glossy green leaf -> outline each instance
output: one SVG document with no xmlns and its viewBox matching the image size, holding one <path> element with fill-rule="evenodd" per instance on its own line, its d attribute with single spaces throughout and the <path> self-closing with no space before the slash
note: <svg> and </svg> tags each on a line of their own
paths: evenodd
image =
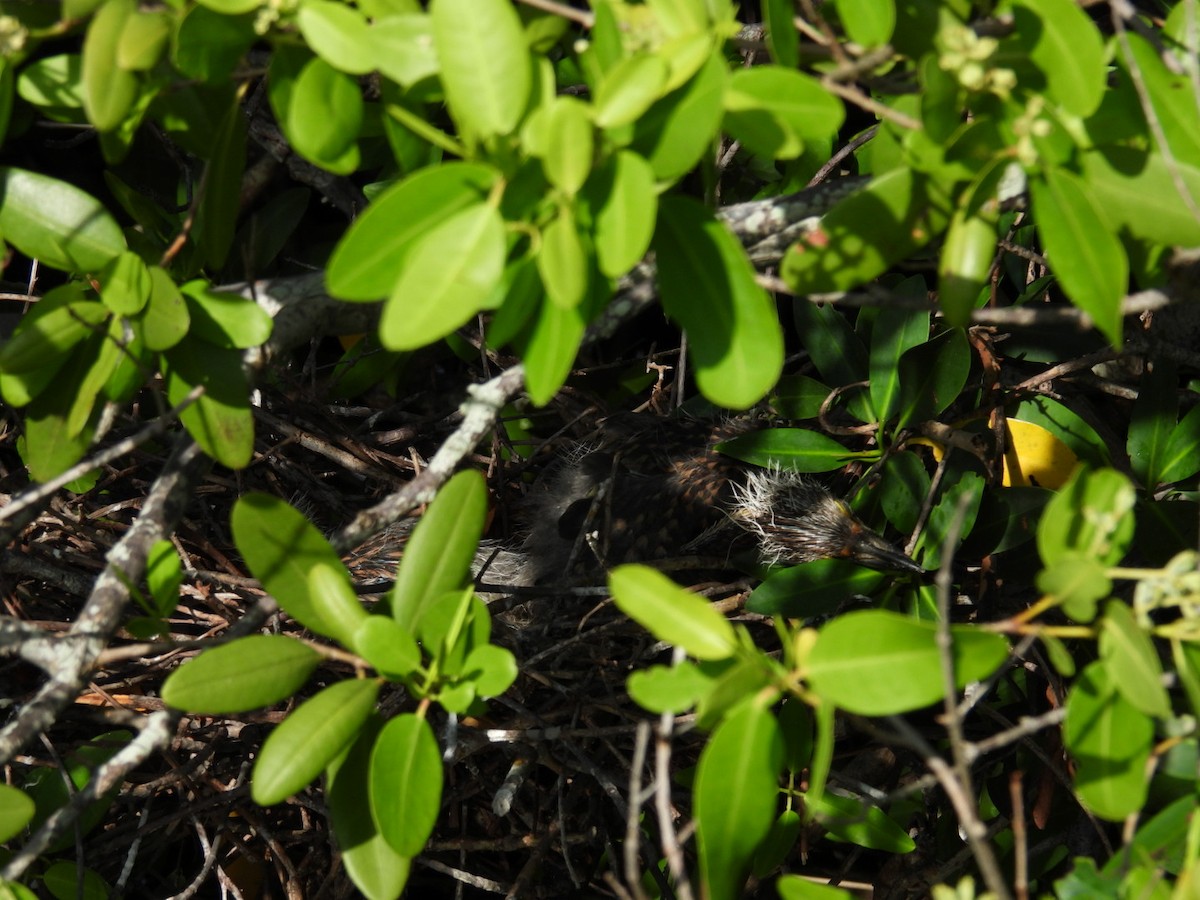
<svg viewBox="0 0 1200 900">
<path fill-rule="evenodd" d="M 615 128 L 634 123 L 661 96 L 667 81 L 669 70 L 665 61 L 659 55 L 648 53 L 638 53 L 621 59 L 605 76 L 597 88 L 593 105 L 595 121 L 598 127 L 605 129 Z"/>
<path fill-rule="evenodd" d="M 172 41 L 172 56 L 176 66 L 185 75 L 203 82 L 218 82 L 229 77 L 245 53 L 259 37 L 254 28 L 256 15 L 252 13 L 237 15 L 219 13 L 205 6 L 196 5 L 184 14 Z"/>
<path fill-rule="evenodd" d="M 237 713 L 272 705 L 289 697 L 300 689 L 321 661 L 321 655 L 300 641 L 280 635 L 251 635 L 205 651 L 172 672 L 163 685 L 162 696 L 167 704 L 187 713 L 217 715 Z"/>
<path fill-rule="evenodd" d="M 548 297 L 554 305 L 564 309 L 570 309 L 581 305 L 588 294 L 588 277 L 591 267 L 584 241 L 579 232 L 576 220 L 569 207 L 561 207 L 557 216 L 543 228 L 541 249 L 537 257 L 537 266 Z"/>
<path fill-rule="evenodd" d="M 771 404 L 783 418 L 794 420 L 812 419 L 817 417 L 824 402 L 830 393 L 829 387 L 817 379 L 802 375 L 785 375 L 779 382 L 771 398 Z"/>
<path fill-rule="evenodd" d="M 860 715 L 887 715 L 911 711 L 937 702 L 944 697 L 943 679 L 934 623 L 918 621 L 889 612 L 871 610 L 849 613 L 824 626 L 809 658 L 808 677 L 813 691 L 838 706 Z M 952 628 L 955 678 L 959 688 L 990 675 L 1008 658 L 1008 641 L 1002 636 L 964 625 Z"/>
<path fill-rule="evenodd" d="M 1105 210 L 1105 215 L 1115 224 L 1126 229 L 1137 238 L 1167 245 L 1200 246 L 1200 221 L 1180 193 L 1172 171 L 1177 174 L 1194 202 L 1200 201 L 1200 160 L 1189 162 L 1176 158 L 1170 167 L 1161 154 L 1122 146 L 1102 146 L 1081 156 L 1086 189 Z"/>
<path fill-rule="evenodd" d="M 174 346 L 182 340 L 190 328 L 190 317 L 187 304 L 182 294 L 169 274 L 159 266 L 149 266 L 149 272 L 151 289 L 146 306 L 134 323 L 147 348 L 156 351 L 166 350 Z"/>
<path fill-rule="evenodd" d="M 930 319 L 928 314 L 919 310 L 906 310 L 895 308 L 886 308 L 881 311 L 872 331 L 869 364 L 869 387 L 873 406 L 882 421 L 887 421 L 894 414 L 899 403 L 901 390 L 900 361 L 904 353 L 924 343 L 929 337 Z"/>
<path fill-rule="evenodd" d="M 364 105 L 361 91 L 354 79 L 335 69 L 320 58 L 308 61 L 294 82 L 284 129 L 296 151 L 315 164 L 338 175 L 350 175 L 358 166 L 360 158 L 357 141 L 362 124 Z"/>
<path fill-rule="evenodd" d="M 808 878 L 798 875 L 784 875 L 777 880 L 776 889 L 781 900 L 852 900 L 855 895 L 848 890 L 828 884 L 813 881 Z"/>
<path fill-rule="evenodd" d="M 34 481 L 45 482 L 58 476 L 80 460 L 90 445 L 94 422 L 82 430 L 69 427 L 66 419 L 68 410 L 76 395 L 76 387 L 91 364 L 91 354 L 77 354 L 70 358 L 54 378 L 29 404 L 24 421 L 24 434 L 17 444 L 21 457 Z"/>
<path fill-rule="evenodd" d="M 88 339 L 84 349 L 89 363 L 77 383 L 75 394 L 68 408 L 65 422 L 68 433 L 73 436 L 80 434 L 92 417 L 96 400 L 124 358 L 122 347 L 124 327 L 122 322 L 115 318 L 109 322 L 107 334 L 97 334 Z"/>
<path fill-rule="evenodd" d="M 832 614 L 844 603 L 859 595 L 871 595 L 887 577 L 881 572 L 869 569 L 841 559 L 824 559 L 801 564 L 772 574 L 752 592 L 745 607 L 752 612 L 770 615 L 776 614 L 791 618 L 803 619 Z"/>
<path fill-rule="evenodd" d="M 1190 77 L 1186 74 L 1170 70 L 1160 55 L 1158 47 L 1141 34 L 1131 30 L 1118 45 L 1117 61 L 1124 70 L 1124 76 L 1142 82 L 1154 116 L 1165 137 L 1175 159 L 1191 166 L 1200 165 L 1200 118 L 1193 114 L 1196 101 Z M 1137 99 L 1140 108 L 1142 101 L 1140 95 Z"/>
<path fill-rule="evenodd" d="M 783 361 L 783 339 L 773 301 L 757 283 L 755 270 L 732 234 L 699 204 L 685 197 L 667 197 L 660 202 L 658 226 L 654 238 L 661 295 L 665 311 L 687 331 L 698 386 L 706 398 L 726 408 L 746 408 L 762 398 L 779 377 Z"/>
<path fill-rule="evenodd" d="M 1097 603 L 1112 593 L 1112 583 L 1103 564 L 1091 557 L 1082 553 L 1070 551 L 1057 558 L 1053 564 L 1038 574 L 1036 583 L 1039 590 L 1055 599 L 1069 618 L 1077 622 L 1090 622 L 1095 618 Z"/>
<path fill-rule="evenodd" d="M 737 647 L 736 637 L 729 621 L 704 598 L 681 588 L 663 574 L 644 566 L 627 565 L 618 567 L 609 573 L 609 585 L 618 608 L 660 639 L 678 646 L 697 659 L 714 660 L 730 656 Z"/>
<path fill-rule="evenodd" d="M 134 0 L 108 0 L 99 9 L 89 25 L 82 52 L 82 76 L 84 107 L 92 124 L 100 131 L 110 131 L 118 126 L 132 107 L 138 91 L 138 84 L 136 76 L 118 66 L 117 55 L 122 33 L 129 18 L 135 14 L 136 5 Z"/>
<path fill-rule="evenodd" d="M 413 714 L 402 714 L 388 722 L 378 736 L 370 760 L 369 794 L 371 815 L 388 845 L 402 856 L 414 857 L 423 850 L 436 822 L 440 809 L 443 779 L 442 761 L 437 742 L 427 721 Z"/>
<path fill-rule="evenodd" d="M 156 541 L 151 548 L 146 564 L 145 577 L 154 606 L 150 611 L 154 615 L 166 616 L 175 609 L 179 601 L 179 589 L 184 579 L 181 561 L 173 543 L 166 540 Z"/>
<path fill-rule="evenodd" d="M 692 708 L 713 685 L 712 676 L 690 661 L 686 660 L 675 666 L 654 666 L 632 672 L 627 681 L 629 696 L 641 707 L 652 713 L 680 713 Z"/>
<path fill-rule="evenodd" d="M 259 493 L 248 493 L 237 500 L 231 515 L 231 526 L 234 539 L 249 569 L 292 618 L 315 633 L 335 638 L 346 647 L 354 647 L 355 634 L 363 618 L 347 608 L 332 621 L 326 618 L 323 602 L 314 595 L 325 587 L 329 572 L 336 572 L 343 585 L 335 590 L 338 595 L 353 597 L 352 584 L 336 553 L 321 533 L 296 509 L 280 499 Z M 314 580 L 311 574 L 318 568 L 324 571 L 321 584 Z"/>
<path fill-rule="evenodd" d="M 1171 484 L 1185 480 L 1200 471 L 1200 406 L 1191 408 L 1171 432 L 1162 455 L 1160 479 L 1162 483 Z"/>
<path fill-rule="evenodd" d="M 193 333 L 211 343 L 227 348 L 246 349 L 261 345 L 269 339 L 273 326 L 273 320 L 269 314 L 250 299 L 234 293 L 214 290 L 204 280 L 195 280 L 182 285 L 181 290 L 186 299 Z"/>
<path fill-rule="evenodd" d="M 116 63 L 122 69 L 130 71 L 144 71 L 152 69 L 162 56 L 167 46 L 173 22 L 171 16 L 163 10 L 138 10 L 126 19 L 116 49 Z"/>
<path fill-rule="evenodd" d="M 35 807 L 33 800 L 21 790 L 6 784 L 0 784 L 0 843 L 6 842 L 20 834 L 34 815 Z"/>
<path fill-rule="evenodd" d="M 384 347 L 393 350 L 416 349 L 448 335 L 485 307 L 502 276 L 507 248 L 503 221 L 497 209 L 490 204 L 480 203 L 457 212 L 416 241 L 382 314 L 379 334 Z"/>
<path fill-rule="evenodd" d="M 942 493 L 937 503 L 931 511 L 924 531 L 921 535 L 918 545 L 922 563 L 930 571 L 941 564 L 947 536 L 956 529 L 961 538 L 970 535 L 981 504 L 984 488 L 983 478 L 977 473 L 968 471 L 963 473 L 956 481 L 943 482 Z M 960 524 L 960 503 L 965 504 Z"/>
<path fill-rule="evenodd" d="M 125 238 L 116 222 L 97 200 L 72 185 L 38 173 L 11 167 L 0 167 L 0 234 L 24 254 L 56 268 L 76 272 L 98 272 L 110 261 L 126 249 Z"/>
<path fill-rule="evenodd" d="M 896 21 L 896 8 L 893 0 L 835 0 L 838 16 L 850 39 L 864 47 L 873 47 L 888 44 L 891 40 Z"/>
<path fill-rule="evenodd" d="M 41 879 L 47 891 L 57 900 L 107 900 L 112 894 L 112 889 L 98 873 L 88 868 L 80 868 L 76 863 L 63 860 L 50 864 L 42 874 Z"/>
<path fill-rule="evenodd" d="M 476 696 L 483 698 L 495 697 L 504 693 L 512 684 L 520 673 L 517 662 L 511 651 L 493 644 L 483 644 L 472 649 L 463 664 L 462 671 L 459 676 L 461 680 L 470 682 Z"/>
<path fill-rule="evenodd" d="M 610 159 L 603 168 L 594 173 L 584 189 L 583 198 L 590 205 L 594 224 L 593 237 L 599 269 L 607 277 L 620 278 L 642 259 L 649 247 L 654 231 L 657 212 L 657 196 L 653 171 L 643 157 L 623 149 Z"/>
<path fill-rule="evenodd" d="M 1144 714 L 1162 719 L 1171 716 L 1171 703 L 1163 683 L 1163 672 L 1159 657 L 1149 634 L 1139 623 L 1128 605 L 1117 599 L 1106 604 L 1101 626 L 1099 646 L 1101 662 L 1106 666 L 1111 681 L 1124 699 Z"/>
<path fill-rule="evenodd" d="M 496 171 L 484 165 L 457 162 L 424 169 L 389 188 L 377 198 L 353 224 L 336 248 L 326 273 L 327 286 L 333 295 L 343 300 L 374 301 L 389 295 L 398 280 L 412 247 L 433 228 L 461 211 L 478 205 L 487 195 L 499 176 Z"/>
<path fill-rule="evenodd" d="M 1049 502 L 1039 523 L 1037 538 L 1039 553 L 1048 567 L 1067 553 L 1074 551 L 1090 556 L 1107 565 L 1114 565 L 1121 560 L 1131 541 L 1135 524 L 1132 510 L 1136 497 L 1133 487 L 1125 476 L 1112 469 L 1088 470 L 1081 467 Z"/>
<path fill-rule="evenodd" d="M 909 853 L 915 849 L 915 842 L 900 825 L 877 806 L 866 804 L 856 799 L 826 792 L 819 797 L 806 798 L 806 806 L 815 819 L 832 834 L 840 839 L 868 849 L 881 850 L 893 853 Z"/>
<path fill-rule="evenodd" d="M 23 373 L 32 371 L 46 364 L 48 360 L 66 353 L 86 338 L 98 332 L 110 314 L 108 309 L 101 303 L 88 299 L 59 306 L 43 315 L 25 317 L 9 339 L 0 348 L 0 370 L 9 373 Z"/>
<path fill-rule="evenodd" d="M 334 68 L 350 74 L 361 75 L 369 72 L 375 67 L 373 55 L 362 51 L 368 43 L 368 25 L 362 13 L 354 7 L 330 0 L 303 0 L 297 13 L 296 22 L 309 47 Z"/>
<path fill-rule="evenodd" d="M 411 859 L 396 853 L 383 838 L 368 811 L 370 807 L 370 759 L 377 737 L 383 726 L 382 718 L 377 714 L 370 717 L 346 752 L 331 762 L 327 770 L 326 801 L 329 807 L 331 823 L 343 863 L 355 886 L 370 900 L 393 900 L 401 894 L 411 871 Z"/>
<path fill-rule="evenodd" d="M 1178 368 L 1164 360 L 1156 360 L 1141 376 L 1138 393 L 1129 422 L 1127 445 L 1132 471 L 1141 483 L 1152 490 L 1160 483 L 1167 445 L 1176 429 L 1176 420 L 1178 413 L 1178 400 L 1177 396 Z"/>
<path fill-rule="evenodd" d="M 409 538 L 390 597 L 394 618 L 399 625 L 410 633 L 416 633 L 426 612 L 441 595 L 461 589 L 469 579 L 470 565 L 482 534 L 487 508 L 487 490 L 482 478 L 477 471 L 462 471 L 444 484 Z"/>
<path fill-rule="evenodd" d="M 825 215 L 818 226 L 804 235 L 790 249 L 782 263 L 781 274 L 798 294 L 825 293 L 850 290 L 883 273 L 890 265 L 906 257 L 930 240 L 943 224 L 943 216 L 931 210 L 921 178 L 909 169 L 897 169 L 872 181 L 868 186 L 844 199 Z"/>
<path fill-rule="evenodd" d="M 794 23 L 795 8 L 792 0 L 764 0 L 762 8 L 768 48 L 773 61 L 784 68 L 793 69 L 799 65 L 799 36 Z"/>
<path fill-rule="evenodd" d="M 267 738 L 255 763 L 252 776 L 251 795 L 258 805 L 268 806 L 281 802 L 304 788 L 349 746 L 374 709 L 379 687 L 378 681 L 365 679 L 351 679 L 338 682 L 328 687 L 296 708 Z"/>
<path fill-rule="evenodd" d="M 61 54 L 36 60 L 23 67 L 17 79 L 17 94 L 27 102 L 50 113 L 64 114 L 68 111 L 83 108 L 82 59 L 79 54 Z"/>
<path fill-rule="evenodd" d="M 592 168 L 593 146 L 593 131 L 586 104 L 572 97 L 556 97 L 546 114 L 547 141 L 542 157 L 544 170 L 549 181 L 569 196 L 576 194 L 585 182 Z"/>
<path fill-rule="evenodd" d="M 972 354 L 965 336 L 961 331 L 948 331 L 927 342 L 904 353 L 899 364 L 900 393 L 897 409 L 898 427 L 934 418 L 956 400 L 963 389 L 970 374 Z"/>
<path fill-rule="evenodd" d="M 398 680 L 411 676 L 421 663 L 421 654 L 413 635 L 392 619 L 381 615 L 370 615 L 358 625 L 352 646 L 354 650 L 375 668 L 378 672 L 391 680 Z"/>
<path fill-rule="evenodd" d="M 777 66 L 757 66 L 737 70 L 729 80 L 724 97 L 724 127 L 751 151 L 770 158 L 791 159 L 801 155 L 806 137 L 821 138 L 835 134 L 842 124 L 845 114 L 841 102 L 811 76 Z"/>
<path fill-rule="evenodd" d="M 656 178 L 661 181 L 674 181 L 692 169 L 710 147 L 716 136 L 722 113 L 722 102 L 727 70 L 723 58 L 713 54 L 691 81 L 656 102 L 634 123 L 634 141 L 632 147 L 648 161 Z"/>
<path fill-rule="evenodd" d="M 552 303 L 544 302 L 532 326 L 522 354 L 526 369 L 526 388 L 531 400 L 538 406 L 550 403 L 570 373 L 587 326 L 587 320 L 583 310 L 578 308 L 564 309 Z"/>
<path fill-rule="evenodd" d="M 531 61 L 519 17 L 509 0 L 434 0 L 430 6 L 434 42 L 441 64 L 441 77 L 451 114 L 462 130 L 479 137 L 511 134 L 523 116 L 530 99 L 533 82 Z"/>
<path fill-rule="evenodd" d="M 718 445 L 719 451 L 747 462 L 762 466 L 777 464 L 798 472 L 813 473 L 833 471 L 840 468 L 853 458 L 878 455 L 872 450 L 864 454 L 850 451 L 835 440 L 820 432 L 802 428 L 769 428 L 738 436 Z"/>
<path fill-rule="evenodd" d="M 744 704 L 722 722 L 703 751 L 696 772 L 694 798 L 701 876 L 711 900 L 730 900 L 741 895 L 754 852 L 768 833 L 775 817 L 778 788 L 778 775 L 782 767 L 783 743 L 778 724 L 769 710 L 754 702 Z"/>
<path fill-rule="evenodd" d="M 1075 764 L 1075 785 L 1080 798 L 1093 813 L 1111 821 L 1120 821 L 1143 807 L 1147 792 L 1146 764 L 1150 756 L 1153 733 L 1153 722 L 1127 701 L 1112 683 L 1103 662 L 1096 662 L 1086 667 L 1076 680 L 1067 700 L 1064 739 Z"/>
<path fill-rule="evenodd" d="M 432 25 L 428 14 L 412 12 L 382 16 L 373 22 L 368 33 L 370 44 L 374 49 L 375 64 L 384 75 L 407 88 L 439 71 L 439 63 L 432 39 Z"/>
<path fill-rule="evenodd" d="M 168 399 L 172 405 L 181 403 L 195 387 L 204 387 L 201 396 L 181 412 L 180 419 L 191 435 L 208 455 L 230 468 L 241 468 L 249 464 L 253 454 L 254 422 L 249 403 L 250 386 L 244 369 L 241 352 L 218 347 L 196 338 L 189 337 L 164 353 L 163 363 Z"/>
<path fill-rule="evenodd" d="M 1072 0 L 1016 0 L 1013 4 L 1014 34 L 1046 78 L 1050 95 L 1068 111 L 1081 117 L 1091 115 L 1099 105 L 1106 85 L 1105 54 L 1102 38 L 1096 26 Z"/>
<path fill-rule="evenodd" d="M 1096 326 L 1114 346 L 1119 346 L 1122 339 L 1121 303 L 1128 286 L 1128 263 L 1122 243 L 1113 233 L 1102 210 L 1088 193 L 1084 184 L 1078 177 L 1063 169 L 1047 169 L 1041 176 L 1030 181 L 1030 190 L 1040 235 L 1059 283 L 1072 302 L 1091 317 Z"/>
<path fill-rule="evenodd" d="M 794 809 L 786 809 L 776 818 L 766 838 L 761 842 L 754 855 L 751 873 L 757 878 L 763 878 L 778 869 L 792 853 L 796 846 L 804 827 L 803 817 Z"/>
<path fill-rule="evenodd" d="M 961 328 L 969 324 L 982 290 L 986 286 L 996 248 L 995 226 L 982 216 L 960 208 L 952 216 L 939 258 L 938 279 L 938 300 L 948 325 Z"/>
<path fill-rule="evenodd" d="M 197 212 L 196 235 L 207 264 L 216 269 L 224 265 L 233 241 L 240 205 L 243 173 L 246 154 L 246 134 L 245 113 L 236 102 L 227 110 L 218 127 L 202 181 L 203 191 Z"/>
<path fill-rule="evenodd" d="M 100 275 L 100 296 L 105 305 L 114 312 L 121 315 L 134 315 L 141 311 L 149 299 L 151 288 L 150 272 L 140 256 L 131 252 L 126 251 L 113 259 Z"/>
<path fill-rule="evenodd" d="M 714 678 L 712 687 L 698 698 L 695 713 L 695 725 L 704 731 L 716 728 L 730 712 L 745 704 L 748 699 L 771 690 L 774 676 L 770 669 L 763 665 L 761 659 L 728 657 L 714 662 L 701 662 L 700 667 Z"/>
</svg>

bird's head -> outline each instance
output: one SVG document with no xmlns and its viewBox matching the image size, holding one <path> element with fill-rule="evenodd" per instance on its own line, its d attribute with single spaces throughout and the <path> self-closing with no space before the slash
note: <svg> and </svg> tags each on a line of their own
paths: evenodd
<svg viewBox="0 0 1200 900">
<path fill-rule="evenodd" d="M 845 502 L 835 497 L 820 484 L 798 473 L 777 468 L 749 470 L 744 484 L 735 484 L 730 516 L 757 538 L 760 553 L 766 562 L 773 564 L 794 564 L 827 558 L 843 558 L 874 568 L 923 573 L 924 569 L 861 521 Z"/>
</svg>

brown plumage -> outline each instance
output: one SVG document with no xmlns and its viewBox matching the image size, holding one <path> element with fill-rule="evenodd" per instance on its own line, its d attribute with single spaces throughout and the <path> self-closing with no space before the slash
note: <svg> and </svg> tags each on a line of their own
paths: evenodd
<svg viewBox="0 0 1200 900">
<path fill-rule="evenodd" d="M 767 562 L 791 564 L 829 557 L 850 558 L 869 566 L 919 572 L 922 568 L 864 525 L 849 508 L 815 481 L 781 469 L 758 469 L 718 453 L 715 446 L 749 429 L 741 419 L 716 422 L 693 419 L 667 419 L 642 415 L 621 415 L 606 419 L 600 444 L 582 447 L 547 473 L 532 490 L 527 509 L 528 530 L 523 550 L 529 559 L 528 581 L 548 583 L 626 562 L 653 560 L 690 553 L 722 555 L 746 532 L 756 540 L 760 554 Z"/>
</svg>

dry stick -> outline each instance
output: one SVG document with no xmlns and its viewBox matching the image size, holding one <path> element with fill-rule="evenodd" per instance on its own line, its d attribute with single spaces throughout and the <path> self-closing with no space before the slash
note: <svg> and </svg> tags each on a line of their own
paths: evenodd
<svg viewBox="0 0 1200 900">
<path fill-rule="evenodd" d="M 642 802 L 642 772 L 645 762 L 652 728 L 647 720 L 640 720 L 635 735 L 635 746 L 630 768 L 629 809 L 626 818 L 626 828 L 625 843 L 623 850 L 624 860 L 624 876 L 628 888 L 627 892 L 632 891 L 637 900 L 644 900 L 645 893 L 640 884 L 639 856 L 640 842 L 640 830 L 639 815 Z"/>
<path fill-rule="evenodd" d="M 656 807 L 660 830 L 661 847 L 675 882 L 676 896 L 681 900 L 693 900 L 693 895 L 678 835 L 673 825 L 670 792 L 671 778 L 670 771 L 671 749 L 670 740 L 674 718 L 669 712 L 661 716 L 656 738 Z"/>
<path fill-rule="evenodd" d="M 945 780 L 956 780 L 958 800 L 952 795 L 962 830 L 966 833 L 972 852 L 990 890 L 1003 900 L 1011 897 L 992 849 L 986 841 L 987 828 L 979 818 L 973 803 L 969 802 L 974 795 L 967 747 L 963 737 L 962 724 L 956 703 L 957 692 L 952 635 L 950 629 L 950 596 L 952 585 L 952 562 L 972 496 L 965 492 L 957 502 L 954 516 L 943 546 L 942 560 L 935 581 L 939 612 L 936 635 L 942 670 L 946 727 L 954 764 L 954 773 L 946 772 Z"/>
</svg>

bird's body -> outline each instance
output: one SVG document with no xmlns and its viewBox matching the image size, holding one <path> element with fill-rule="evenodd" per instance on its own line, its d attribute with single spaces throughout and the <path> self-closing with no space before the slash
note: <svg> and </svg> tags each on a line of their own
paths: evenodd
<svg viewBox="0 0 1200 900">
<path fill-rule="evenodd" d="M 534 486 L 526 509 L 527 535 L 524 544 L 531 583 L 548 583 L 629 562 L 648 561 L 687 554 L 725 555 L 739 543 L 754 542 L 766 562 L 792 564 L 828 557 L 846 557 L 874 567 L 920 572 L 919 566 L 858 520 L 848 506 L 817 482 L 790 471 L 751 467 L 717 451 L 716 446 L 751 427 L 743 420 L 668 419 L 644 415 L 623 415 L 605 420 L 602 439 L 562 459 Z"/>
</svg>

